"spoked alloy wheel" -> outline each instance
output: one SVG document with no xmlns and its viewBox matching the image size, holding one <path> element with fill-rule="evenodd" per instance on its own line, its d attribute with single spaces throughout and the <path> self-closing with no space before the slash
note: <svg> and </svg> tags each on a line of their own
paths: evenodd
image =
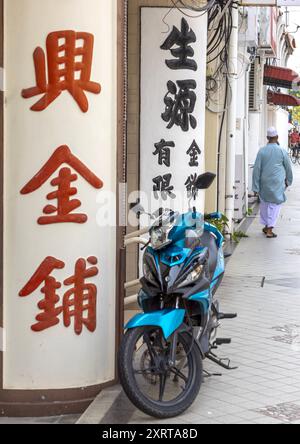
<svg viewBox="0 0 300 444">
<path fill-rule="evenodd" d="M 199 392 L 202 381 L 203 372 L 201 355 L 196 345 L 192 343 L 191 337 L 186 333 L 178 333 L 177 344 L 176 361 L 174 365 L 171 364 L 171 340 L 167 341 L 163 338 L 162 331 L 156 327 L 142 327 L 128 331 L 124 337 L 119 354 L 119 372 L 121 383 L 127 395 L 134 405 L 147 414 L 159 418 L 168 418 L 178 416 L 191 406 Z"/>
</svg>

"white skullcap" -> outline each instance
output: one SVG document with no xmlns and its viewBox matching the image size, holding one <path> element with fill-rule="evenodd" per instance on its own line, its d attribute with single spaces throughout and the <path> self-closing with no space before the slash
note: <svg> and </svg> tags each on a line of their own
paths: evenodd
<svg viewBox="0 0 300 444">
<path fill-rule="evenodd" d="M 270 127 L 267 132 L 267 137 L 269 138 L 273 138 L 278 136 L 278 133 L 275 127 Z"/>
</svg>

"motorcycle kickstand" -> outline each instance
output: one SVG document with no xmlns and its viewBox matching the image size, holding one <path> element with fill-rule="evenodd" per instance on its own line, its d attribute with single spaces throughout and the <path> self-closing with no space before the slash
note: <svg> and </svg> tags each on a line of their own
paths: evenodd
<svg viewBox="0 0 300 444">
<path fill-rule="evenodd" d="M 236 370 L 239 368 L 237 367 L 231 367 L 230 365 L 231 361 L 227 358 L 223 359 L 220 358 L 211 351 L 206 355 L 207 359 L 208 359 L 214 363 L 227 370 Z"/>
</svg>

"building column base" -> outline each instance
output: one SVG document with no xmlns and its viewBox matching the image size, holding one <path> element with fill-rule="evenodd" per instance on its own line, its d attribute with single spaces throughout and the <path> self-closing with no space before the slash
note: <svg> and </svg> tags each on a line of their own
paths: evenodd
<svg viewBox="0 0 300 444">
<path fill-rule="evenodd" d="M 94 400 L 101 390 L 110 386 L 114 385 L 115 381 L 107 383 L 93 386 L 70 389 L 46 390 L 6 390 L 0 389 L 0 417 L 33 417 L 56 416 L 71 414 L 76 414 L 83 413 Z"/>
</svg>

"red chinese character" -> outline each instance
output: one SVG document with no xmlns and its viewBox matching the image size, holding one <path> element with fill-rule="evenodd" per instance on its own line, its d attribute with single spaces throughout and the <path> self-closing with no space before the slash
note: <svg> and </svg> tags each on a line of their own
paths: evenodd
<svg viewBox="0 0 300 444">
<path fill-rule="evenodd" d="M 43 311 L 36 316 L 37 323 L 31 326 L 32 331 L 39 332 L 54 326 L 60 322 L 58 316 L 63 312 L 64 324 L 68 328 L 71 324 L 71 318 L 74 318 L 74 329 L 76 334 L 80 336 L 84 325 L 91 333 L 96 330 L 97 286 L 90 283 L 86 283 L 86 279 L 96 276 L 99 271 L 96 266 L 98 262 L 96 257 L 92 256 L 87 259 L 87 261 L 82 258 L 77 260 L 74 275 L 63 281 L 66 286 L 73 286 L 64 294 L 62 306 L 56 306 L 60 302 L 60 298 L 55 291 L 63 286 L 50 274 L 56 269 L 61 269 L 65 267 L 65 263 L 53 257 L 47 257 L 38 268 L 28 282 L 19 293 L 19 296 L 24 297 L 28 296 L 34 292 L 44 281 L 44 285 L 40 290 L 44 295 L 44 299 L 38 303 L 38 308 Z M 86 262 L 93 266 L 88 269 Z"/>
<path fill-rule="evenodd" d="M 56 269 L 62 269 L 65 265 L 63 262 L 58 260 L 53 257 L 47 257 L 42 263 L 28 282 L 19 293 L 19 296 L 24 297 L 33 293 L 44 281 L 44 285 L 41 289 L 41 291 L 44 295 L 44 299 L 38 303 L 38 307 L 42 310 L 42 313 L 38 314 L 36 318 L 38 322 L 31 327 L 32 331 L 39 332 L 56 325 L 60 322 L 58 318 L 63 309 L 62 307 L 56 307 L 56 305 L 60 299 L 56 292 L 61 286 L 61 285 L 55 278 L 49 275 Z"/>
<path fill-rule="evenodd" d="M 64 281 L 65 286 L 73 285 L 73 287 L 65 293 L 63 300 L 63 304 L 64 326 L 69 327 L 71 323 L 71 318 L 74 317 L 74 329 L 76 334 L 80 335 L 84 324 L 89 331 L 94 332 L 96 328 L 96 314 L 97 292 L 97 287 L 93 284 L 85 283 L 86 278 L 95 277 L 98 273 L 98 269 L 95 265 L 97 264 L 97 258 L 91 257 L 86 260 L 94 267 L 87 268 L 85 259 L 80 259 L 76 262 L 74 275 Z"/>
<path fill-rule="evenodd" d="M 77 188 L 71 186 L 72 183 L 78 179 L 77 175 L 72 173 L 70 168 L 61 168 L 58 176 L 51 181 L 51 185 L 58 188 L 47 195 L 47 200 L 57 200 L 57 206 L 51 205 L 44 206 L 43 213 L 48 216 L 43 216 L 38 219 L 38 223 L 41 225 L 57 223 L 65 223 L 69 222 L 78 223 L 85 223 L 88 219 L 86 214 L 74 214 L 71 212 L 81 206 L 81 201 L 77 199 L 71 200 L 71 196 L 77 195 Z M 89 183 L 95 188 L 99 189 L 103 187 L 103 182 L 93 173 L 76 157 L 72 153 L 70 149 L 66 146 L 62 146 L 57 148 L 51 157 L 41 169 L 21 190 L 21 194 L 29 194 L 41 187 L 62 164 L 66 163 L 76 171 Z"/>
<path fill-rule="evenodd" d="M 38 46 L 34 52 L 34 60 L 36 80 L 36 86 L 22 91 L 23 98 L 30 98 L 41 94 L 45 95 L 30 108 L 34 111 L 42 111 L 48 107 L 63 91 L 67 90 L 75 100 L 83 112 L 87 112 L 89 105 L 84 90 L 98 95 L 101 91 L 101 85 L 91 81 L 91 75 L 94 40 L 94 36 L 90 33 L 70 31 L 57 31 L 49 34 L 46 41 L 48 72 L 48 84 L 46 74 L 46 58 L 44 50 Z"/>
</svg>

